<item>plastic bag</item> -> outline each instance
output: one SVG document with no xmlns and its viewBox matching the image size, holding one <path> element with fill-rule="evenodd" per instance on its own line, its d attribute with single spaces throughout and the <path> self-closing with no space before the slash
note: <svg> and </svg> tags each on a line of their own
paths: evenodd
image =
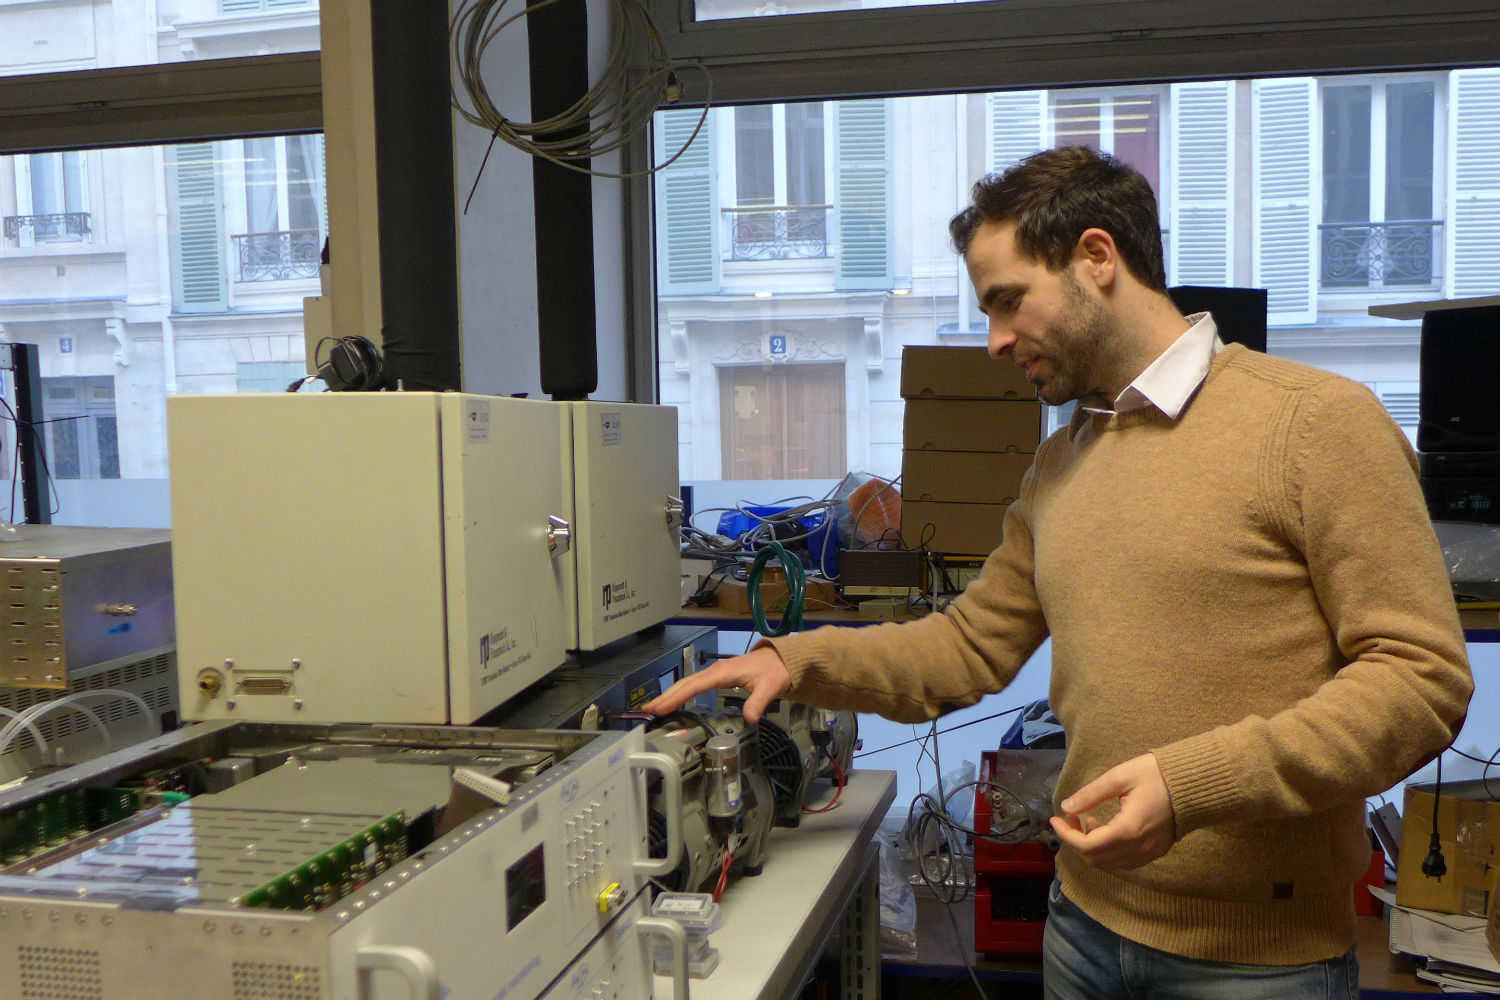
<svg viewBox="0 0 1500 1000">
<path fill-rule="evenodd" d="M 966 843 L 951 843 L 944 824 L 931 815 L 929 800 L 937 802 L 940 794 L 937 787 L 931 787 L 925 795 L 913 801 L 902 836 L 904 852 L 915 878 L 934 888 L 941 887 L 961 894 L 972 881 L 971 862 Z M 971 825 L 975 791 L 972 786 L 977 769 L 973 762 L 964 760 L 959 767 L 943 774 L 941 786 L 948 818 L 955 827 L 961 829 Z"/>
<path fill-rule="evenodd" d="M 882 831 L 876 838 L 879 844 L 879 943 L 882 956 L 886 958 L 910 958 L 916 955 L 916 934 L 917 912 L 914 891 L 904 872 L 896 839 Z"/>
<path fill-rule="evenodd" d="M 846 548 L 865 548 L 892 549 L 901 547 L 901 494 L 894 484 L 864 472 L 851 472 L 845 475 L 833 492 L 839 537 Z"/>
</svg>

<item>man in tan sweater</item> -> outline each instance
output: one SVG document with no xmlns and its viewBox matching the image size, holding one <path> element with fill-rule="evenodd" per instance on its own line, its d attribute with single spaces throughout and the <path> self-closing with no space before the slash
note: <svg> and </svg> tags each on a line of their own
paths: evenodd
<svg viewBox="0 0 1500 1000">
<path fill-rule="evenodd" d="M 975 186 L 974 203 L 950 223 L 989 326 L 990 353 L 1011 356 L 1049 404 L 1080 401 L 1070 425 L 1043 442 L 980 577 L 946 611 L 912 623 L 815 631 L 776 640 L 685 679 L 645 707 L 661 713 L 712 687 L 746 687 L 751 720 L 775 697 L 924 721 L 1003 689 L 1044 639 L 1052 636 L 1051 704 L 1069 737 L 1053 825 L 1062 842 L 1043 958 L 1048 996 L 1071 998 L 1357 996 L 1352 887 L 1369 863 L 1363 803 L 1448 746 L 1462 723 L 1473 686 L 1461 630 L 1406 438 L 1365 387 L 1327 372 L 1220 343 L 1211 316 L 1182 317 L 1166 294 L 1156 202 L 1145 179 L 1113 158 L 1075 147 L 1041 153 Z"/>
</svg>

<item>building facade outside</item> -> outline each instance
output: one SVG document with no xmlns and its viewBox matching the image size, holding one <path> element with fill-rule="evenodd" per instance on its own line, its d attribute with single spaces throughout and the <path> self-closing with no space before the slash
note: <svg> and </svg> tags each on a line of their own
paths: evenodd
<svg viewBox="0 0 1500 1000">
<path fill-rule="evenodd" d="M 56 151 L 0 157 L 0 342 L 35 343 L 39 354 L 53 519 L 60 524 L 167 526 L 165 398 L 173 394 L 282 389 L 305 370 L 302 298 L 319 293 L 319 256 L 327 230 L 322 136 L 302 134 L 164 146 Z M 0 74 L 9 76 L 314 50 L 319 47 L 319 12 L 316 0 L 199 0 L 97 3 L 66 2 L 0 4 Z M 13 421 L 0 428 L 0 475 L 14 479 L 16 429 Z M 20 509 L 5 506 L 0 516 L 18 520 Z M 5 399 L 14 406 L 14 387 L 7 377 Z"/>
<path fill-rule="evenodd" d="M 1144 172 L 1159 195 L 1170 285 L 1257 286 L 1269 290 L 1269 351 L 1346 374 L 1370 385 L 1410 434 L 1416 430 L 1419 324 L 1371 318 L 1370 305 L 1500 294 L 1500 69 L 1194 83 L 719 108 L 712 110 L 689 148 L 657 178 L 659 374 L 662 401 L 680 408 L 680 453 L 684 481 L 834 479 L 851 469 L 893 478 L 901 466 L 900 354 L 904 345 L 983 345 L 985 331 L 960 261 L 949 246 L 945 222 L 965 203 L 973 180 L 1052 144 L 1083 143 L 1112 152 Z M 683 109 L 658 113 L 658 159 L 674 154 L 698 126 L 699 111 Z"/>
</svg>

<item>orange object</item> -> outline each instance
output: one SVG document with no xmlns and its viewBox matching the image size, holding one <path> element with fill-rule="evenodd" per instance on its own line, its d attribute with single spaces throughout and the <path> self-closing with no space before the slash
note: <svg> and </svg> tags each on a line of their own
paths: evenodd
<svg viewBox="0 0 1500 1000">
<path fill-rule="evenodd" d="M 848 497 L 849 510 L 854 519 L 853 540 L 847 547 L 864 548 L 900 548 L 901 492 L 889 482 L 878 478 L 872 478 L 855 488 Z"/>
</svg>

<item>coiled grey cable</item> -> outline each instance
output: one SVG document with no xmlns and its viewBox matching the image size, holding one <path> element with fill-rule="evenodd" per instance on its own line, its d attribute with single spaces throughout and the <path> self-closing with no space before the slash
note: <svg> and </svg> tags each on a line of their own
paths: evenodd
<svg viewBox="0 0 1500 1000">
<path fill-rule="evenodd" d="M 563 0 L 543 0 L 504 16 L 507 0 L 465 0 L 455 11 L 451 31 L 454 76 L 453 107 L 463 118 L 517 149 L 570 170 L 594 176 L 621 179 L 650 175 L 668 166 L 685 152 L 701 131 L 711 105 L 712 83 L 708 69 L 698 62 L 672 62 L 645 4 L 638 0 L 613 0 L 615 26 L 613 44 L 597 82 L 566 110 L 537 122 L 513 121 L 501 113 L 491 99 L 479 66 L 487 49 L 502 30 L 535 11 Z M 594 170 L 585 163 L 620 148 L 647 128 L 656 109 L 676 102 L 679 88 L 676 73 L 689 68 L 704 74 L 705 88 L 702 113 L 687 142 L 662 162 L 642 171 L 616 172 Z M 645 67 L 632 78 L 631 53 L 646 52 Z"/>
</svg>

